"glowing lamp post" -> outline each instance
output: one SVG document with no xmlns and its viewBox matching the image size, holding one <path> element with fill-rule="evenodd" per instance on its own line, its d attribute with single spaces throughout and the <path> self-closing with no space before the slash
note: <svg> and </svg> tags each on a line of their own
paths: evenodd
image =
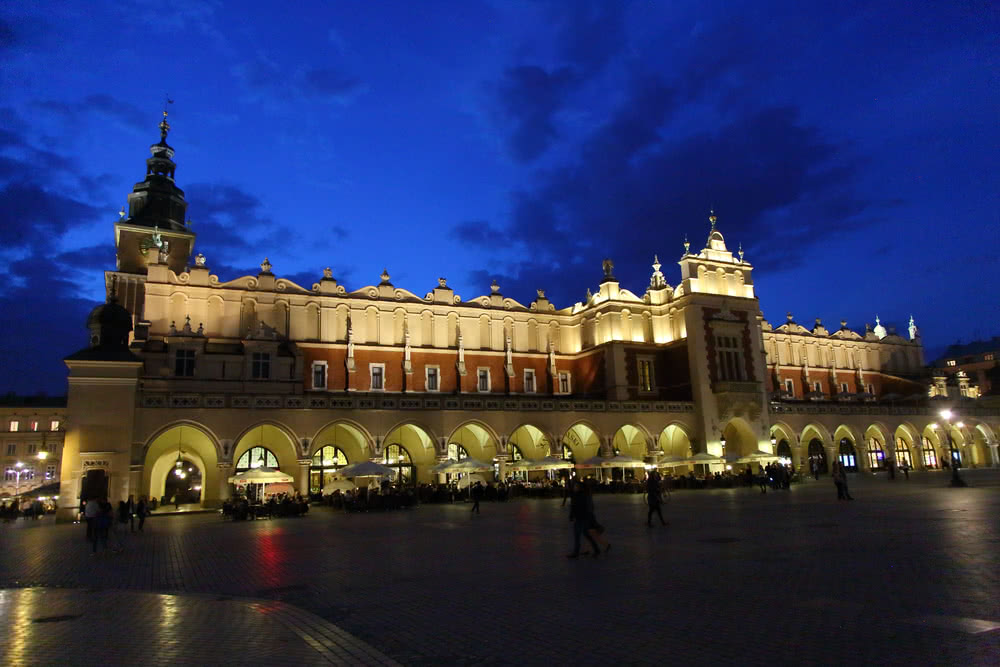
<svg viewBox="0 0 1000 667">
<path fill-rule="evenodd" d="M 955 448 L 950 431 L 951 426 L 950 421 L 954 414 L 950 410 L 946 409 L 940 412 L 941 417 L 945 423 L 945 431 L 947 438 L 949 455 L 951 458 L 951 465 L 952 475 L 950 483 L 952 487 L 966 487 L 967 483 L 959 476 L 959 469 L 961 460 L 959 451 Z M 963 423 L 959 422 L 957 426 L 961 427 Z"/>
<path fill-rule="evenodd" d="M 24 465 L 21 461 L 17 461 L 12 468 L 7 468 L 7 473 L 15 475 L 16 483 L 15 498 L 19 497 L 19 493 L 20 479 L 22 475 L 27 473 L 27 471 L 24 467 Z"/>
</svg>

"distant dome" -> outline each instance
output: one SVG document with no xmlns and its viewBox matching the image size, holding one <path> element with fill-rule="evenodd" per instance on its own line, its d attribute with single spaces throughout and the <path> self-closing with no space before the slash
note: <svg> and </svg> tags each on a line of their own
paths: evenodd
<svg viewBox="0 0 1000 667">
<path fill-rule="evenodd" d="M 91 333 L 90 340 L 91 346 L 104 345 L 128 345 L 128 335 L 132 330 L 132 315 L 113 298 L 106 303 L 101 304 L 94 308 L 88 316 L 86 325 Z"/>
</svg>

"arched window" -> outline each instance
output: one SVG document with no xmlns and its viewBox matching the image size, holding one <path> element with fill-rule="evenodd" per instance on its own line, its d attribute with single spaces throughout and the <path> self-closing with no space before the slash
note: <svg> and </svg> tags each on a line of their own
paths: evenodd
<svg viewBox="0 0 1000 667">
<path fill-rule="evenodd" d="M 523 455 L 519 447 L 513 444 L 510 444 L 510 463 L 515 463 L 524 459 Z M 508 475 L 514 479 L 520 481 L 527 481 L 527 471 L 521 470 L 517 470 L 513 471 L 508 471 Z"/>
<path fill-rule="evenodd" d="M 855 472 L 858 470 L 857 465 L 855 448 L 851 440 L 847 438 L 842 438 L 840 442 L 839 451 L 839 459 L 846 471 L 851 472 Z"/>
<path fill-rule="evenodd" d="M 334 446 L 328 445 L 320 448 L 314 453 L 310 467 L 310 493 L 321 493 L 325 485 L 332 481 L 334 473 L 340 468 L 348 465 L 348 459 L 342 450 Z"/>
<path fill-rule="evenodd" d="M 910 451 L 903 438 L 897 437 L 896 442 L 895 457 L 897 466 L 912 469 L 913 465 Z"/>
<path fill-rule="evenodd" d="M 469 457 L 469 456 L 466 450 L 462 445 L 455 443 L 450 443 L 448 446 L 448 458 L 451 460 L 459 461 Z"/>
<path fill-rule="evenodd" d="M 922 454 L 922 458 L 925 468 L 934 469 L 938 467 L 938 464 L 936 452 L 931 442 L 927 437 L 922 438 L 923 443 Z"/>
<path fill-rule="evenodd" d="M 275 469 L 279 468 L 277 459 L 273 452 L 265 447 L 261 446 L 254 446 L 249 449 L 238 459 L 235 470 L 236 473 L 263 467 Z"/>
<path fill-rule="evenodd" d="M 777 449 L 777 455 L 781 460 L 782 464 L 787 465 L 791 464 L 792 460 L 792 453 L 791 448 L 787 440 L 782 439 L 778 444 Z"/>
<path fill-rule="evenodd" d="M 397 472 L 396 481 L 400 484 L 415 485 L 416 481 L 415 470 L 409 454 L 405 448 L 397 444 L 391 444 L 385 447 L 384 460 L 385 465 L 394 468 Z"/>
<path fill-rule="evenodd" d="M 884 468 L 885 460 L 884 452 L 880 442 L 874 438 L 871 438 L 868 443 L 868 449 L 867 453 L 869 466 L 871 470 L 878 470 Z"/>
<path fill-rule="evenodd" d="M 809 443 L 808 452 L 810 460 L 810 466 L 815 464 L 817 472 L 822 473 L 827 473 L 827 467 L 826 454 L 822 442 L 818 439 L 813 438 Z"/>
</svg>

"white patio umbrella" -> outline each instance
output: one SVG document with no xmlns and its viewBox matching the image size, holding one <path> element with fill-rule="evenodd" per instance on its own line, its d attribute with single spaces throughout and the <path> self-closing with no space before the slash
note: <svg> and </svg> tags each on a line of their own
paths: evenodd
<svg viewBox="0 0 1000 667">
<path fill-rule="evenodd" d="M 458 489 L 464 489 L 477 482 L 485 484 L 486 480 L 481 474 L 477 473 L 469 474 L 459 480 L 458 485 Z"/>
<path fill-rule="evenodd" d="M 574 467 L 574 464 L 568 460 L 557 458 L 553 456 L 547 456 L 541 459 L 529 462 L 530 466 L 523 469 L 536 471 L 551 470 L 570 469 Z"/>
<path fill-rule="evenodd" d="M 657 467 L 671 467 L 687 465 L 688 461 L 683 457 L 674 455 L 670 455 L 659 459 L 656 464 Z"/>
<path fill-rule="evenodd" d="M 686 460 L 687 463 L 698 465 L 707 465 L 720 463 L 724 462 L 722 458 L 702 452 L 691 457 Z"/>
<path fill-rule="evenodd" d="M 492 471 L 493 467 L 492 463 L 487 463 L 471 458 L 465 458 L 458 461 L 449 460 L 435 466 L 430 471 L 437 473 L 455 474 L 464 475 L 468 478 L 474 473 L 478 473 Z M 460 479 L 459 484 L 459 488 L 464 488 L 469 485 L 467 481 L 464 486 Z M 485 478 L 480 477 L 485 482 Z"/>
<path fill-rule="evenodd" d="M 757 451 L 749 455 L 741 457 L 736 461 L 739 463 L 750 463 L 777 460 L 780 458 L 775 454 L 759 451 Z"/>
<path fill-rule="evenodd" d="M 344 491 L 353 490 L 357 488 L 355 483 L 351 480 L 347 479 L 335 479 L 323 486 L 322 492 L 324 495 L 328 495 L 338 490 L 343 492 Z"/>
<path fill-rule="evenodd" d="M 262 467 L 252 469 L 238 473 L 228 478 L 228 481 L 238 487 L 243 487 L 252 484 L 261 484 L 263 489 L 269 484 L 291 484 L 295 482 L 292 476 L 274 469 Z"/>
<path fill-rule="evenodd" d="M 376 462 L 368 461 L 358 462 L 339 469 L 333 474 L 334 478 L 338 479 L 362 477 L 381 477 L 392 476 L 396 474 L 396 469 Z"/>
</svg>

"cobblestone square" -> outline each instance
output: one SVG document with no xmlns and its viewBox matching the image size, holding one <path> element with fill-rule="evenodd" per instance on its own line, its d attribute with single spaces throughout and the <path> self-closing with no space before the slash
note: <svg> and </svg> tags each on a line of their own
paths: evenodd
<svg viewBox="0 0 1000 667">
<path fill-rule="evenodd" d="M 597 495 L 596 508 L 613 548 L 598 558 L 566 559 L 571 543 L 570 522 L 560 500 L 515 500 L 504 504 L 484 503 L 481 515 L 469 515 L 469 504 L 425 505 L 409 511 L 349 515 L 317 506 L 305 517 L 229 524 L 214 514 L 153 517 L 143 535 L 126 535 L 123 552 L 92 555 L 81 525 L 20 521 L 0 527 L 0 614 L 6 621 L 0 647 L 4 664 L 248 664 L 583 664 L 997 664 L 1000 653 L 1000 520 L 1000 471 L 965 471 L 970 489 L 948 489 L 946 473 L 919 473 L 907 480 L 865 477 L 852 480 L 853 502 L 838 502 L 828 478 L 765 494 L 749 489 L 675 492 L 663 506 L 670 526 L 646 528 L 643 496 Z"/>
</svg>

